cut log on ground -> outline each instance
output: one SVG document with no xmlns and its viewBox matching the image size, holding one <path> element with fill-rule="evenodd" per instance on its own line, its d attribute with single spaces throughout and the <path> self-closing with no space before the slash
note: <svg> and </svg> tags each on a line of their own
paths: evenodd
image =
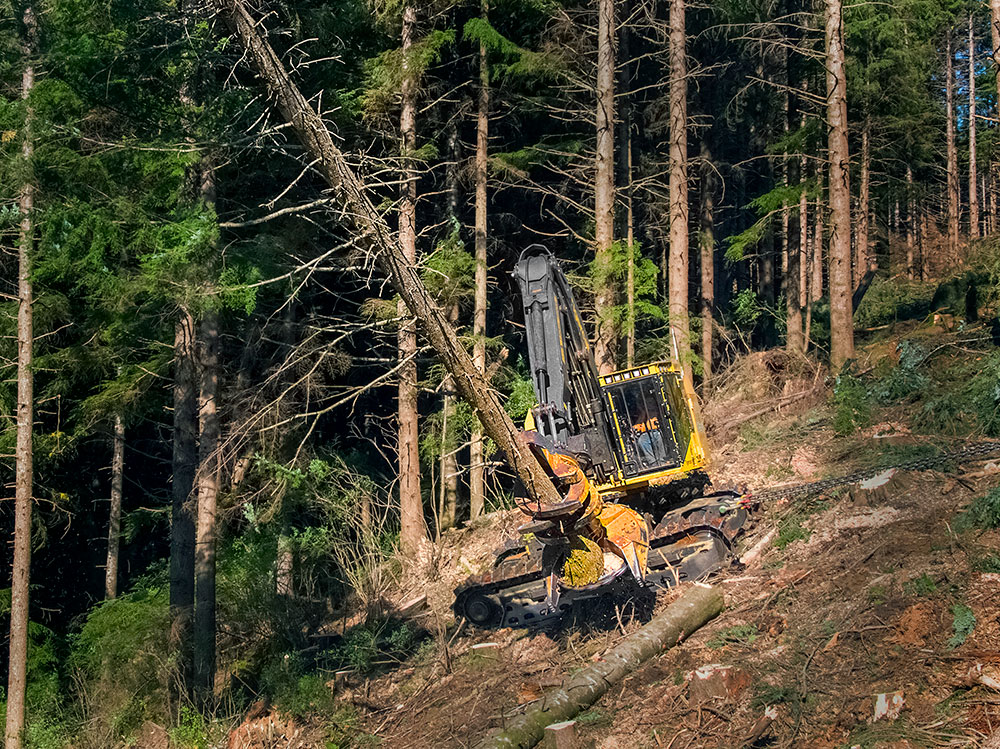
<svg viewBox="0 0 1000 749">
<path fill-rule="evenodd" d="M 539 704 L 520 716 L 507 721 L 505 728 L 476 745 L 476 749 L 528 749 L 535 746 L 543 737 L 546 726 L 562 721 L 568 721 L 602 697 L 610 688 L 653 656 L 673 646 L 719 614 L 723 607 L 723 595 L 721 589 L 696 583 L 678 599 L 641 629 L 627 637 L 595 664 L 579 672 L 567 681 L 563 688 L 546 695 Z"/>
<path fill-rule="evenodd" d="M 343 217 L 357 231 L 356 244 L 370 250 L 380 268 L 389 276 L 393 286 L 417 320 L 463 397 L 474 407 L 487 435 L 496 442 L 523 483 L 530 498 L 541 504 L 555 504 L 562 500 L 539 462 L 517 438 L 519 431 L 503 408 L 496 393 L 476 367 L 457 334 L 423 284 L 417 267 L 408 261 L 394 234 L 338 148 L 324 122 L 300 91 L 266 39 L 264 26 L 250 15 L 243 0 L 213 0 L 214 7 L 246 51 L 248 61 L 328 183 L 342 201 Z"/>
</svg>

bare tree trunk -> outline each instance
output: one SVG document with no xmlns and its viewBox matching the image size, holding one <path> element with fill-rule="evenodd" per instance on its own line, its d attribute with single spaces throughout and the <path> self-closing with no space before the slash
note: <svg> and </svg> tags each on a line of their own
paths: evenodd
<svg viewBox="0 0 1000 749">
<path fill-rule="evenodd" d="M 33 308 L 32 263 L 34 232 L 34 202 L 35 188 L 30 170 L 33 153 L 33 106 L 28 102 L 25 113 L 22 154 L 26 177 L 20 189 L 19 212 L 21 218 L 18 251 L 17 380 L 17 416 L 16 420 L 14 538 L 11 590 L 9 656 L 6 701 L 5 748 L 21 749 L 25 722 L 25 703 L 29 616 L 29 587 L 30 583 L 33 470 Z M 22 74 L 22 99 L 29 100 L 35 84 L 34 57 L 37 51 L 38 22 L 31 4 L 23 12 L 25 35 L 21 45 L 26 64 Z"/>
<path fill-rule="evenodd" d="M 701 295 L 702 341 L 703 380 L 706 384 L 711 381 L 713 352 L 714 296 L 714 252 L 715 248 L 714 227 L 714 168 L 711 150 L 706 133 L 701 143 L 700 208 L 700 229 Z"/>
<path fill-rule="evenodd" d="M 809 303 L 808 285 L 809 275 L 809 241 L 808 200 L 807 190 L 803 187 L 799 197 L 799 227 L 800 231 L 799 244 L 799 278 L 800 308 L 805 309 Z M 799 162 L 800 179 L 806 175 L 807 163 L 807 158 L 803 155 Z M 804 339 L 804 346 L 808 346 L 808 333 L 806 332 Z M 805 119 L 803 114 L 803 125 Z"/>
<path fill-rule="evenodd" d="M 952 36 L 949 28 L 946 38 L 945 90 L 946 98 L 947 202 L 947 229 L 949 262 L 958 261 L 959 229 L 959 181 L 955 125 L 954 98 L 954 77 Z"/>
<path fill-rule="evenodd" d="M 814 302 L 820 300 L 823 296 L 823 268 L 824 246 L 825 210 L 822 199 L 818 197 L 814 212 L 813 238 L 811 250 L 811 265 L 812 277 L 810 285 L 810 300 Z M 817 180 L 822 188 L 823 177 L 817 167 Z"/>
<path fill-rule="evenodd" d="M 200 466 L 198 474 L 197 496 L 198 506 L 195 560 L 196 602 L 194 625 L 194 674 L 196 687 L 206 698 L 211 695 L 214 684 L 216 645 L 216 522 L 219 474 L 220 426 L 218 413 L 219 363 L 218 359 L 219 331 L 218 315 L 213 309 L 204 314 L 201 326 L 200 366 L 201 372 L 200 415 Z"/>
<path fill-rule="evenodd" d="M 125 436 L 124 423 L 121 414 L 115 414 L 112 444 L 112 454 L 108 543 L 107 559 L 105 569 L 105 591 L 106 599 L 114 599 L 117 593 L 120 541 L 120 527 L 123 493 L 123 469 Z"/>
<path fill-rule="evenodd" d="M 829 176 L 828 190 L 830 203 L 831 233 L 829 254 L 830 327 L 831 331 L 831 364 L 836 371 L 854 356 L 851 268 L 851 227 L 847 106 L 846 97 L 845 54 L 843 44 L 842 0 L 825 0 L 826 20 L 827 112 L 828 126 Z"/>
<path fill-rule="evenodd" d="M 398 466 L 401 528 L 400 542 L 404 555 L 413 557 L 426 536 L 420 486 L 418 407 L 417 400 L 416 321 L 411 318 L 405 302 L 400 299 L 398 312 L 403 321 L 400 325 L 398 336 L 398 355 L 402 365 L 399 372 L 398 401 Z M 408 263 L 416 265 L 416 222 L 417 176 L 410 154 L 415 150 L 416 132 L 416 83 L 413 73 L 407 69 L 407 57 L 412 46 L 416 23 L 416 6 L 409 1 L 403 9 L 402 38 L 403 62 L 402 105 L 400 120 L 401 152 L 404 168 L 399 214 L 399 244 Z"/>
<path fill-rule="evenodd" d="M 636 320 L 635 271 L 635 251 L 633 190 L 632 177 L 633 161 L 631 128 L 629 127 L 626 136 L 626 150 L 625 154 L 627 178 L 626 183 L 626 224 L 627 260 L 627 332 L 626 351 L 627 367 L 633 367 L 635 362 Z"/>
<path fill-rule="evenodd" d="M 481 43 L 479 53 L 479 90 L 477 120 L 477 142 L 475 162 L 475 290 L 473 332 L 474 337 L 473 356 L 475 366 L 480 373 L 486 373 L 486 346 L 485 342 L 488 280 L 487 249 L 487 187 L 488 175 L 489 73 L 486 47 Z M 482 427 L 477 420 L 472 429 L 470 451 L 470 519 L 474 520 L 483 514 L 485 506 L 485 459 Z M 481 10 L 484 19 L 488 18 L 488 0 L 483 0 Z"/>
<path fill-rule="evenodd" d="M 191 662 L 191 630 L 195 597 L 194 581 L 195 519 L 192 496 L 198 456 L 197 435 L 197 392 L 194 341 L 194 320 L 187 307 L 181 306 L 175 323 L 173 400 L 174 404 L 170 572 L 169 596 L 171 625 L 170 634 L 170 650 L 176 654 L 176 667 L 179 692 L 186 688 Z"/>
<path fill-rule="evenodd" d="M 907 253 L 906 260 L 906 267 L 907 279 L 914 280 L 915 258 L 915 203 L 913 193 L 913 177 L 911 165 L 907 164 L 906 171 L 907 195 L 906 199 L 907 209 L 906 238 Z"/>
<path fill-rule="evenodd" d="M 455 431 L 456 397 L 450 376 L 444 387 L 445 393 L 443 398 L 440 466 L 441 476 L 441 498 L 439 506 L 439 532 L 454 527 L 456 523 L 459 486 L 459 473 L 456 447 L 457 441 L 449 437 Z M 448 320 L 453 325 L 457 324 L 459 313 L 458 305 L 454 305 L 448 312 Z"/>
<path fill-rule="evenodd" d="M 979 219 L 980 209 L 978 195 L 977 152 L 976 93 L 975 72 L 975 41 L 972 12 L 968 16 L 968 108 L 969 160 L 969 232 L 970 238 L 975 239 L 979 237 Z"/>
<path fill-rule="evenodd" d="M 614 239 L 615 194 L 614 169 L 615 58 L 614 51 L 615 17 L 614 0 L 598 0 L 598 49 L 596 95 L 596 137 L 595 216 L 595 310 L 597 321 L 594 351 L 597 367 L 601 374 L 611 373 L 616 367 L 615 352 L 616 335 L 612 313 L 615 297 L 612 275 L 612 246 Z"/>
<path fill-rule="evenodd" d="M 675 340 L 681 365 L 686 377 L 691 378 L 691 367 L 688 298 L 689 239 L 688 234 L 688 218 L 689 212 L 687 188 L 688 172 L 687 133 L 687 76 L 685 10 L 685 0 L 670 0 L 669 65 L 670 69 L 669 110 L 670 133 L 669 138 L 669 200 L 670 222 L 669 273 L 669 294 L 668 311 L 670 328 Z"/>
<path fill-rule="evenodd" d="M 860 281 L 869 267 L 873 267 L 869 244 L 870 208 L 870 165 L 871 160 L 870 149 L 870 119 L 866 116 L 864 122 L 861 137 L 861 157 L 857 231 L 855 247 L 855 272 L 852 286 L 856 286 Z"/>
<path fill-rule="evenodd" d="M 804 352 L 805 346 L 803 320 L 802 297 L 800 286 L 801 280 L 801 250 L 800 245 L 802 234 L 800 224 L 802 211 L 801 204 L 787 213 L 786 250 L 787 254 L 786 287 L 786 346 L 791 353 Z M 787 183 L 792 186 L 801 182 L 800 160 L 794 157 L 786 160 L 787 167 Z"/>
<path fill-rule="evenodd" d="M 647 624 L 627 637 L 606 653 L 594 664 L 580 670 L 565 682 L 562 688 L 547 694 L 546 698 L 512 719 L 500 730 L 476 744 L 475 749 L 529 749 L 536 746 L 543 736 L 546 726 L 570 719 L 595 702 L 626 676 L 652 657 L 673 646 L 719 614 L 725 605 L 721 590 L 700 584 L 695 584 Z"/>
<path fill-rule="evenodd" d="M 421 282 L 418 271 L 408 260 L 399 242 L 369 198 L 364 187 L 347 164 L 322 120 L 295 85 L 261 32 L 261 27 L 248 12 L 242 0 L 214 0 L 215 7 L 244 47 L 249 61 L 309 155 L 314 159 L 330 187 L 340 195 L 360 241 L 366 242 L 374 257 L 412 313 L 421 321 L 426 334 L 446 369 L 452 374 L 463 397 L 472 405 L 483 424 L 485 432 L 496 442 L 519 477 L 531 501 L 544 505 L 559 503 L 561 498 L 545 471 L 531 452 L 518 438 L 520 433 L 502 407 L 498 397 L 475 366 L 458 337 Z"/>
</svg>

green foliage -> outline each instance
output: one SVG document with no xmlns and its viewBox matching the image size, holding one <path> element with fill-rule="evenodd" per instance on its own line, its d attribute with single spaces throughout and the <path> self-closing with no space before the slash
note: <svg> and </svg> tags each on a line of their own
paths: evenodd
<svg viewBox="0 0 1000 749">
<path fill-rule="evenodd" d="M 954 368 L 942 374 L 943 385 L 927 395 L 922 409 L 916 416 L 917 424 L 930 431 L 953 434 L 960 433 L 958 428 L 977 429 L 990 436 L 1000 435 L 1000 352 L 991 352 L 980 360 Z"/>
<path fill-rule="evenodd" d="M 759 632 L 757 626 L 753 624 L 746 624 L 727 627 L 716 633 L 707 643 L 708 647 L 715 649 L 720 649 L 731 644 L 744 644 L 749 645 L 754 643 L 759 636 Z"/>
<path fill-rule="evenodd" d="M 953 618 L 952 628 L 954 633 L 947 642 L 948 649 L 954 649 L 962 645 L 973 631 L 976 623 L 976 619 L 972 610 L 964 604 L 958 603 L 952 606 L 951 611 Z"/>
<path fill-rule="evenodd" d="M 803 522 L 806 516 L 800 512 L 792 512 L 783 517 L 779 523 L 778 533 L 774 541 L 776 547 L 783 550 L 792 543 L 799 540 L 808 540 L 811 536 L 811 532 L 803 526 Z"/>
<path fill-rule="evenodd" d="M 764 307 L 757 295 L 752 289 L 743 289 L 732 299 L 732 318 L 735 325 L 740 329 L 749 330 L 755 326 L 764 313 Z"/>
<path fill-rule="evenodd" d="M 366 65 L 365 89 L 360 98 L 362 106 L 368 116 L 382 115 L 389 110 L 402 88 L 403 83 L 407 76 L 417 85 L 431 65 L 440 61 L 444 50 L 455 43 L 455 30 L 444 30 L 436 29 L 431 31 L 423 37 L 414 41 L 406 54 L 400 48 L 384 51 Z"/>
<path fill-rule="evenodd" d="M 474 17 L 466 22 L 463 31 L 463 38 L 483 46 L 491 56 L 490 71 L 496 78 L 527 78 L 539 80 L 556 80 L 564 71 L 564 67 L 560 60 L 553 55 L 531 51 L 516 44 L 502 34 L 486 18 Z"/>
<path fill-rule="evenodd" d="M 928 357 L 928 353 L 924 347 L 917 343 L 908 339 L 902 339 L 897 347 L 898 363 L 883 377 L 877 380 L 871 389 L 871 394 L 882 403 L 894 403 L 925 391 L 931 382 L 929 376 L 922 370 L 922 366 Z"/>
<path fill-rule="evenodd" d="M 167 648 L 169 622 L 166 590 L 160 586 L 140 588 L 119 598 L 106 601 L 91 610 L 79 631 L 71 639 L 71 648 L 68 662 L 78 681 L 85 686 L 88 710 L 100 716 L 110 734 L 117 738 L 124 738 L 136 732 L 146 718 L 163 720 L 167 699 L 166 686 L 170 663 Z"/>
<path fill-rule="evenodd" d="M 905 594 L 923 597 L 931 595 L 938 591 L 937 584 L 933 578 L 926 573 L 922 573 L 921 575 L 906 582 L 903 587 Z"/>
<path fill-rule="evenodd" d="M 198 712 L 183 704 L 180 709 L 180 716 L 178 724 L 169 731 L 171 745 L 183 749 L 210 749 L 205 720 Z"/>
<path fill-rule="evenodd" d="M 394 620 L 373 621 L 353 628 L 346 633 L 341 643 L 325 653 L 325 660 L 334 668 L 349 668 L 362 673 L 372 671 L 376 666 L 398 662 L 416 652 L 425 635 L 413 627 L 409 622 Z"/>
<path fill-rule="evenodd" d="M 894 278 L 877 278 L 869 288 L 855 313 L 856 326 L 863 328 L 875 327 L 892 323 L 901 320 L 922 318 L 929 312 L 930 298 L 933 294 L 933 284 Z"/>
<path fill-rule="evenodd" d="M 996 574 L 1000 573 L 1000 553 L 992 552 L 977 558 L 973 561 L 973 568 L 980 572 Z"/>
<path fill-rule="evenodd" d="M 522 424 L 528 413 L 537 403 L 536 398 L 531 380 L 527 376 L 513 371 L 507 382 L 510 393 L 504 403 L 504 408 L 516 424 Z"/>
<path fill-rule="evenodd" d="M 296 652 L 279 654 L 268 662 L 262 670 L 260 680 L 263 691 L 270 696 L 281 710 L 299 718 L 330 715 L 335 713 L 337 708 L 332 690 L 325 684 L 329 677 L 325 678 L 319 673 L 312 671 L 308 663 Z"/>
<path fill-rule="evenodd" d="M 425 259 L 422 275 L 423 281 L 428 290 L 443 307 L 448 308 L 470 299 L 474 293 L 475 267 L 475 257 L 467 251 L 461 237 L 460 225 L 455 224 L 449 234 L 439 242 L 432 253 Z"/>
<path fill-rule="evenodd" d="M 870 421 L 871 415 L 871 397 L 865 382 L 850 372 L 844 372 L 836 377 L 833 392 L 834 420 L 834 428 L 837 434 L 843 436 L 851 434 L 857 429 L 867 425 Z"/>
<path fill-rule="evenodd" d="M 984 495 L 975 498 L 960 520 L 960 524 L 965 527 L 973 527 L 981 529 L 992 529 L 1000 527 L 1000 487 L 995 487 Z"/>
</svg>

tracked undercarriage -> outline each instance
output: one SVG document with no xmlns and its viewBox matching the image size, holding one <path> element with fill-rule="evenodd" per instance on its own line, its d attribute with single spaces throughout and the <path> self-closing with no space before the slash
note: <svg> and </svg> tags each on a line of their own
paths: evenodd
<svg viewBox="0 0 1000 749">
<path fill-rule="evenodd" d="M 596 597 L 624 593 L 638 586 L 668 588 L 686 581 L 699 580 L 729 563 L 735 540 L 746 524 L 747 512 L 736 493 L 725 492 L 709 495 L 669 512 L 654 526 L 649 538 L 647 565 L 640 579 L 636 578 L 626 561 L 612 552 L 605 552 L 605 573 L 598 582 L 574 588 L 558 579 L 558 557 L 536 538 L 529 538 L 499 554 L 491 571 L 469 579 L 456 590 L 455 613 L 475 626 L 486 628 L 507 627 L 533 627 L 549 624 L 567 614 L 576 603 Z"/>
</svg>

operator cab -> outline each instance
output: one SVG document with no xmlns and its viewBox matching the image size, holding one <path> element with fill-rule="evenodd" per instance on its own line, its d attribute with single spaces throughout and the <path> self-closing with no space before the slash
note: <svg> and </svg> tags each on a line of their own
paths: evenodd
<svg viewBox="0 0 1000 749">
<path fill-rule="evenodd" d="M 618 467 L 617 475 L 611 477 L 610 485 L 625 485 L 666 483 L 681 474 L 702 466 L 705 458 L 701 436 L 695 430 L 691 416 L 693 405 L 686 396 L 682 373 L 666 362 L 641 366 L 599 377 L 602 395 L 610 418 Z"/>
</svg>

